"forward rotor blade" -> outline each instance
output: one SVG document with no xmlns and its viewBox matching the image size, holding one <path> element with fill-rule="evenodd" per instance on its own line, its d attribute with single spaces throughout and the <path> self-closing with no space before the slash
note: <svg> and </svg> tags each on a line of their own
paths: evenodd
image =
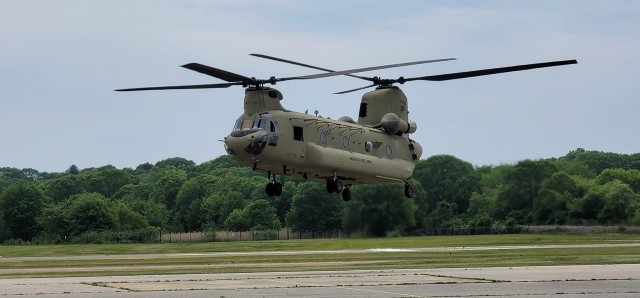
<svg viewBox="0 0 640 298">
<path fill-rule="evenodd" d="M 209 84 L 195 85 L 190 85 L 170 86 L 148 87 L 135 88 L 119 89 L 113 91 L 121 91 L 125 92 L 130 91 L 138 91 L 161 90 L 184 89 L 198 89 L 221 88 L 226 88 L 235 85 L 242 85 L 242 82 L 236 82 L 232 83 Z"/>
<path fill-rule="evenodd" d="M 377 86 L 376 84 L 372 84 L 367 86 L 354 89 L 339 92 L 333 93 L 336 94 L 343 94 L 348 93 L 365 89 Z"/>
<path fill-rule="evenodd" d="M 276 81 L 301 80 L 322 78 L 354 73 L 370 71 L 382 69 L 399 67 L 420 64 L 438 62 L 444 61 L 455 60 L 455 58 L 448 58 L 444 59 L 428 60 L 420 61 L 403 63 L 386 65 L 370 67 L 354 69 L 324 73 L 319 74 L 302 76 L 282 78 L 276 79 Z"/>
<path fill-rule="evenodd" d="M 465 78 L 488 75 L 510 72 L 534 69 L 538 68 L 551 67 L 572 64 L 577 64 L 577 60 L 565 60 L 561 61 L 557 61 L 540 63 L 521 65 L 488 69 L 479 70 L 447 74 L 426 76 L 421 77 L 409 78 L 405 79 L 405 81 L 423 80 L 432 81 L 442 81 Z"/>
<path fill-rule="evenodd" d="M 197 63 L 190 63 L 182 66 L 182 67 L 204 74 L 221 79 L 228 82 L 236 82 L 240 81 L 245 82 L 250 82 L 251 80 L 250 78 L 237 74 L 227 71 L 219 69 L 209 66 Z"/>
<path fill-rule="evenodd" d="M 305 67 L 324 71 L 329 72 L 334 72 L 336 71 L 332 70 L 307 64 L 275 57 L 261 54 L 249 54 L 253 56 L 271 60 L 287 63 Z M 349 74 L 344 74 L 344 75 L 352 77 L 370 81 L 373 81 L 373 78 L 366 77 Z"/>
</svg>

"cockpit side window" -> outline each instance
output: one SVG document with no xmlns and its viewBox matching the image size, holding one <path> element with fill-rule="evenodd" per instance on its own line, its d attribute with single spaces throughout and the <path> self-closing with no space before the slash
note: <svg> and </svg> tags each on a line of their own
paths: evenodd
<svg viewBox="0 0 640 298">
<path fill-rule="evenodd" d="M 253 121 L 249 119 L 245 119 L 242 123 L 242 127 L 241 128 L 242 130 L 246 130 L 251 129 Z"/>
<path fill-rule="evenodd" d="M 270 126 L 270 131 L 273 132 L 279 132 L 279 126 L 277 121 L 271 121 Z"/>
</svg>

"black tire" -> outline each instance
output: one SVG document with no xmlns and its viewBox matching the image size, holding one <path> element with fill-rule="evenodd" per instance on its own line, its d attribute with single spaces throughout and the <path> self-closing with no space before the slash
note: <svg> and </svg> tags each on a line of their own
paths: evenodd
<svg viewBox="0 0 640 298">
<path fill-rule="evenodd" d="M 347 202 L 351 200 L 351 191 L 349 187 L 344 187 L 343 191 L 342 192 L 342 197 L 343 201 Z"/>
<path fill-rule="evenodd" d="M 265 194 L 266 192 L 267 196 L 272 197 L 274 196 L 276 191 L 276 187 L 275 187 L 274 183 L 270 182 L 266 184 L 265 190 Z"/>
<path fill-rule="evenodd" d="M 328 193 L 335 193 L 335 184 L 333 179 L 328 179 L 326 182 L 326 189 Z"/>
<path fill-rule="evenodd" d="M 339 193 L 341 193 L 343 191 L 344 187 L 343 182 L 339 179 L 335 178 L 337 179 L 334 179 L 334 192 Z"/>
<path fill-rule="evenodd" d="M 407 198 L 412 198 L 414 194 L 414 190 L 412 186 L 411 185 L 407 183 L 404 187 L 404 193 Z"/>
<path fill-rule="evenodd" d="M 277 182 L 274 183 L 275 188 L 274 195 L 276 196 L 280 196 L 282 195 L 283 187 L 281 183 Z"/>
</svg>

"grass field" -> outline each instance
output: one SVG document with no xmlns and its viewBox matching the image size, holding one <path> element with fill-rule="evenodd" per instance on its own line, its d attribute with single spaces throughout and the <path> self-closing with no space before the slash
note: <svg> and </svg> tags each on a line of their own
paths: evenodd
<svg viewBox="0 0 640 298">
<path fill-rule="evenodd" d="M 466 267 L 599 264 L 619 264 L 640 263 L 640 234 L 558 235 L 543 235 L 523 234 L 517 235 L 454 236 L 357 239 L 331 239 L 225 242 L 188 244 L 133 244 L 87 245 L 23 246 L 0 246 L 0 278 L 18 277 L 81 276 L 244 272 L 369 269 Z M 553 245 L 594 245 L 585 247 L 553 247 Z M 627 246 L 601 246 L 601 244 L 634 244 Z M 509 246 L 497 250 L 495 246 Z"/>
</svg>

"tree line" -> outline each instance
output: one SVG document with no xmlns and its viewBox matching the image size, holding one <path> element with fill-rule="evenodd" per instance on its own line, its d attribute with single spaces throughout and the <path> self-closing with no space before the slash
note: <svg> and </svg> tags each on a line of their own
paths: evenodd
<svg viewBox="0 0 640 298">
<path fill-rule="evenodd" d="M 105 231 L 134 235 L 146 232 L 171 231 L 242 231 L 273 230 L 285 227 L 294 231 L 317 231 L 340 230 L 350 234 L 375 236 L 411 234 L 421 230 L 440 228 L 500 227 L 528 224 L 640 224 L 640 154 L 619 154 L 578 149 L 558 158 L 520 161 L 514 164 L 475 167 L 468 162 L 450 155 L 437 155 L 418 162 L 413 175 L 415 195 L 411 200 L 404 197 L 402 183 L 353 186 L 353 200 L 344 203 L 338 195 L 326 193 L 324 184 L 290 177 L 282 178 L 283 192 L 281 196 L 270 198 L 265 195 L 266 175 L 241 166 L 226 155 L 201 164 L 179 157 L 122 169 L 109 165 L 97 168 L 80 169 L 74 165 L 63 173 L 46 173 L 32 169 L 0 168 L 0 239 L 19 239 L 27 241 L 39 236 L 64 238 Z"/>
</svg>

